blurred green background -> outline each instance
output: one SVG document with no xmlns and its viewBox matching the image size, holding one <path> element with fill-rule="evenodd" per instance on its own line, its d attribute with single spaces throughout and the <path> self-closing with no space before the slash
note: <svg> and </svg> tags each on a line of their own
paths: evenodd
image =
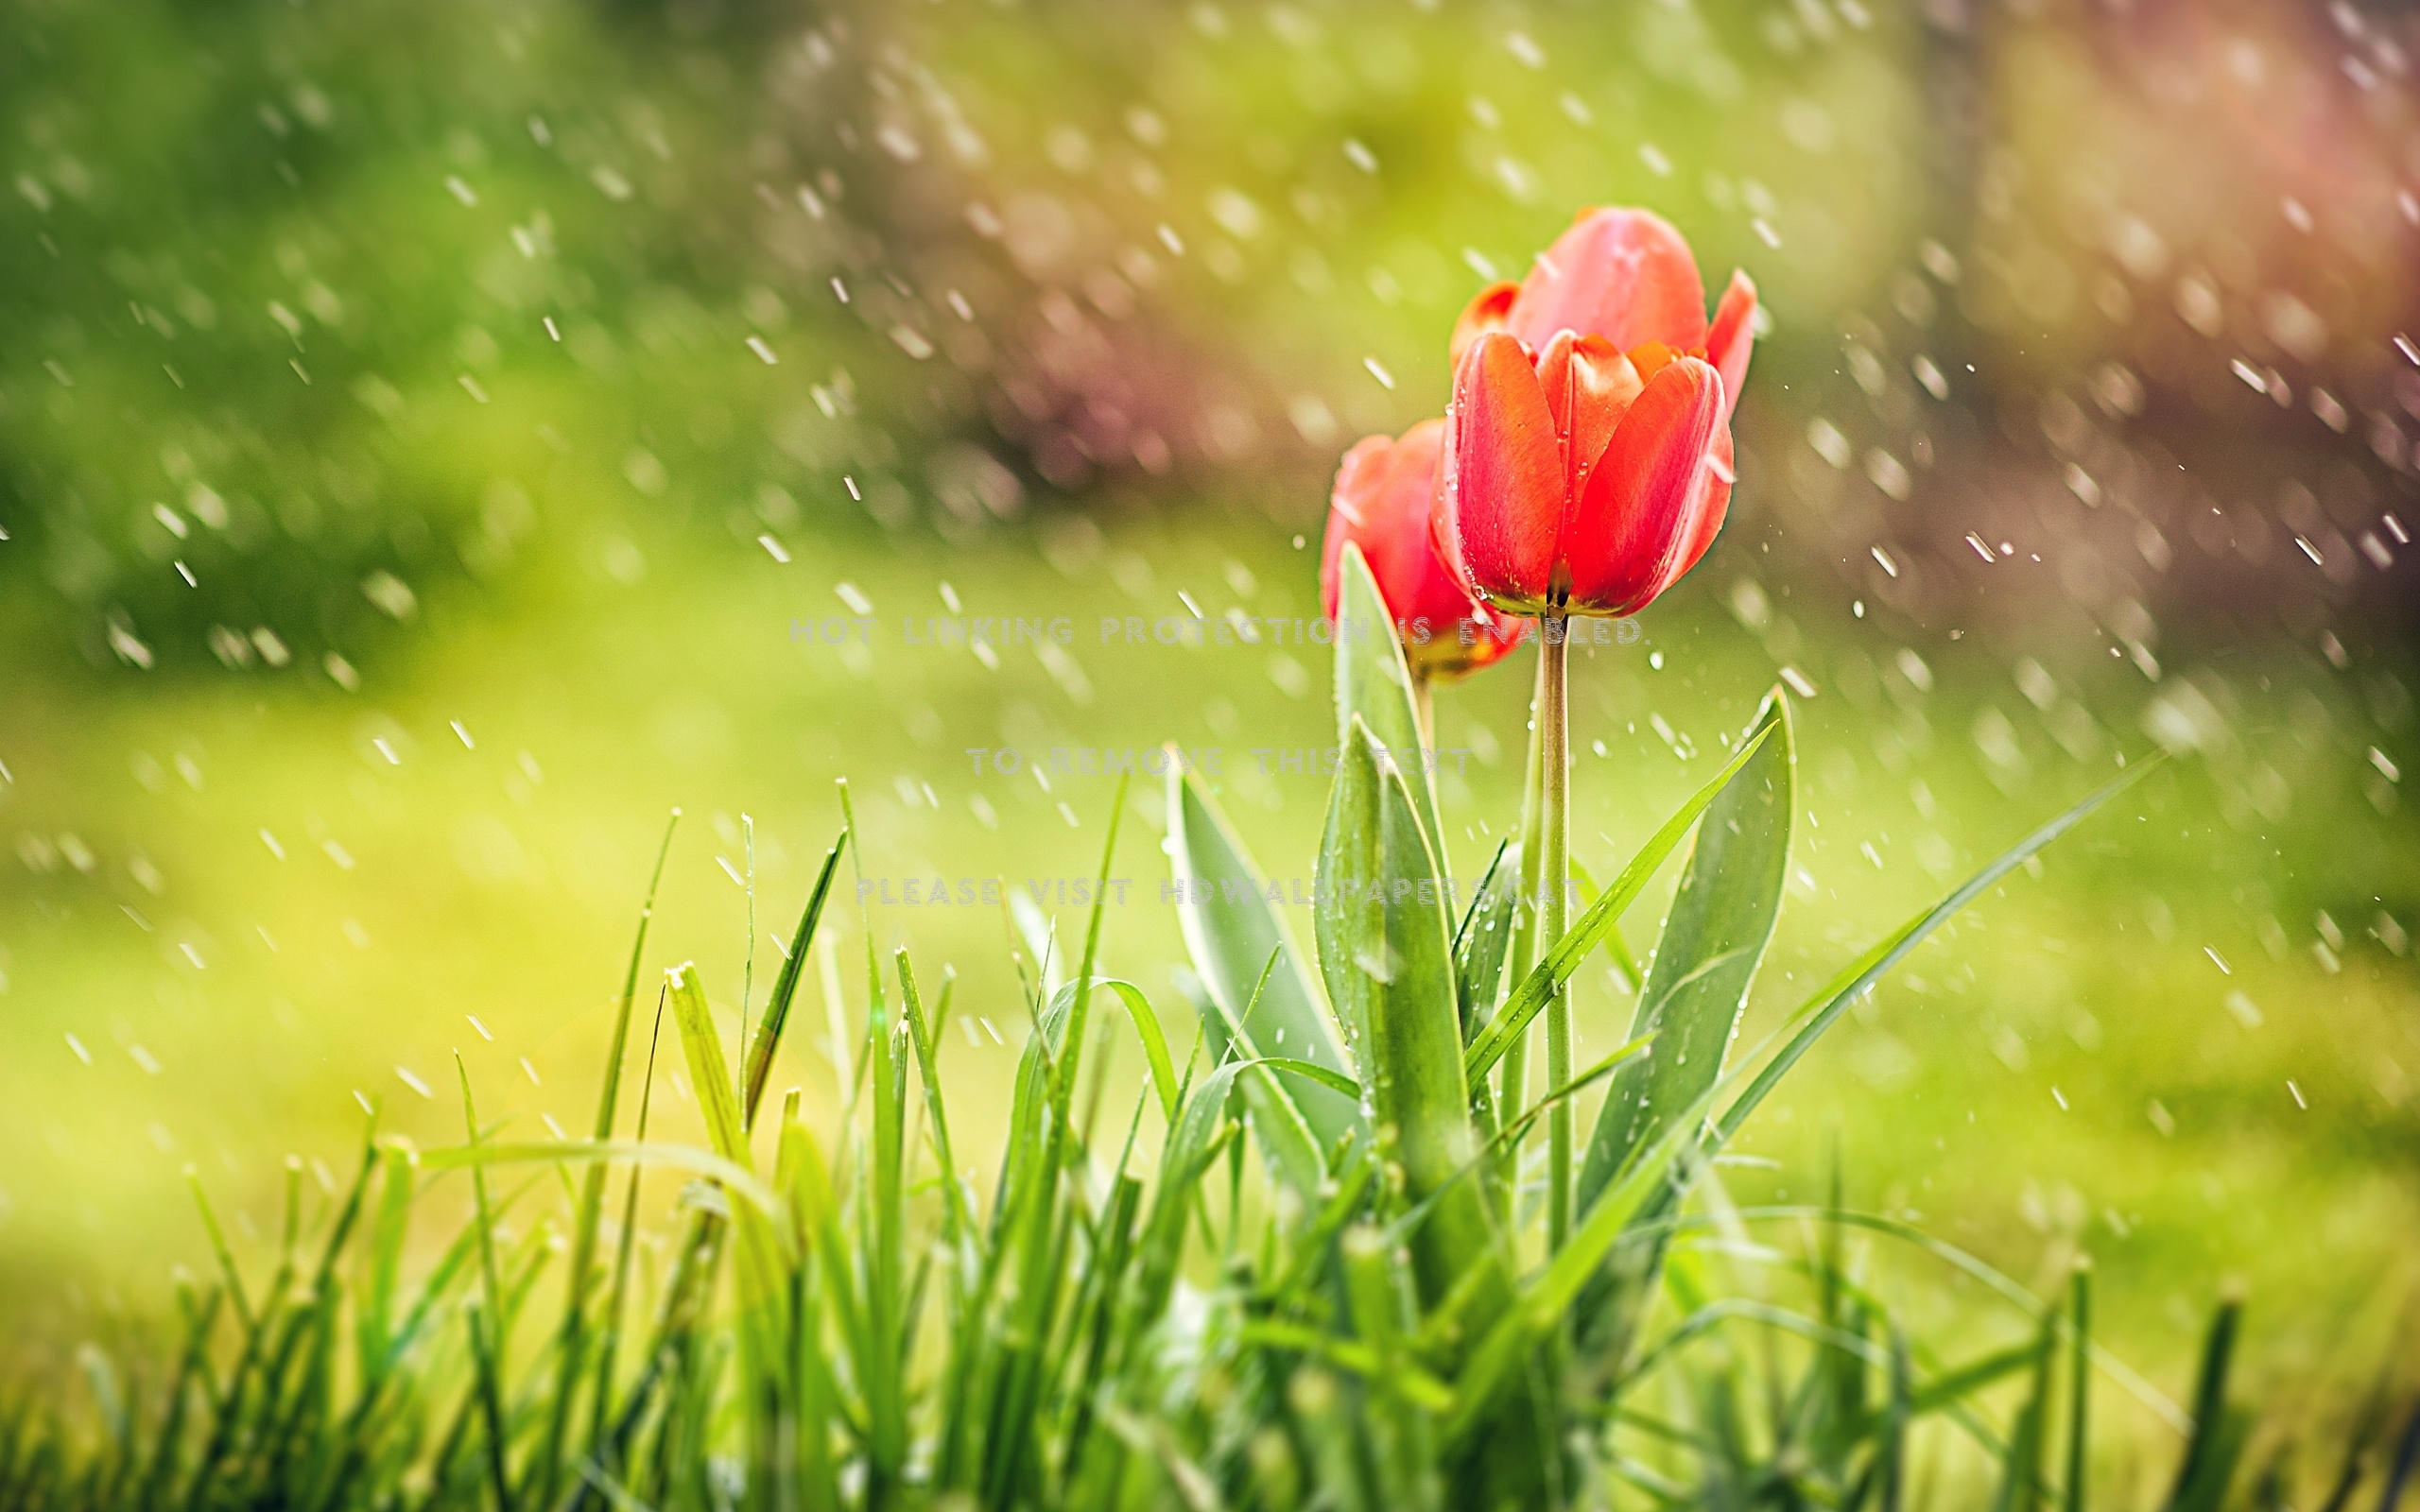
<svg viewBox="0 0 2420 1512">
<path fill-rule="evenodd" d="M 2236 1278 L 2252 1297 L 2252 1369 L 2329 1414 L 2380 1365 L 2416 1274 L 2420 1050 L 2413 555 L 2420 183 L 2414 23 L 2401 12 L 1963 0 L 1550 4 L 440 0 L 440 4 L 13 0 L 0 37 L 0 1328 L 45 1346 L 150 1310 L 203 1246 L 180 1174 L 190 1164 L 249 1239 L 273 1229 L 285 1156 L 340 1166 L 367 1100 L 425 1142 L 457 1138 L 452 1052 L 522 1132 L 579 1127 L 664 816 L 683 807 L 650 960 L 698 958 L 735 1012 L 750 972 L 745 815 L 753 824 L 759 994 L 852 783 L 873 874 L 1028 883 L 1092 872 L 1116 784 L 1048 751 L 1217 751 L 1222 793 L 1269 871 L 1307 876 L 1324 784 L 1251 754 L 1332 739 L 1317 646 L 1128 644 L 1122 623 L 1311 614 L 1327 478 L 1346 444 L 1439 410 L 1454 315 L 1591 203 L 1646 203 L 1688 232 L 1712 283 L 1745 266 L 1772 317 L 1739 416 L 1740 482 L 1722 541 L 1631 644 L 1593 648 L 1575 669 L 1577 855 L 1605 874 L 1699 782 L 1784 669 L 1803 686 L 1799 868 L 1747 1037 L 1945 885 L 2135 756 L 2165 744 L 2187 755 L 1927 949 L 1807 1063 L 1729 1174 L 1738 1194 L 1846 1192 L 2040 1282 L 2081 1248 L 2102 1268 L 2112 1338 L 2174 1395 L 2208 1299 Z M 1000 909 L 849 903 L 835 922 L 957 971 L 970 1035 L 948 1053 L 973 1141 L 1002 1107 L 1022 1017 Z M 1526 662 L 1441 695 L 1445 797 L 1473 872 L 1517 814 Z M 1136 783 L 1105 955 L 1188 1028 L 1153 782 Z M 2013 1326 L 1945 1271 L 1889 1255 L 1952 1338 Z M 909 644 L 957 616 L 1066 620 L 1064 644 Z M 1613 972 L 1592 966 L 1579 1002 L 1583 1040 L 1610 1046 L 1632 1005 Z M 830 1063 L 804 1040 L 785 1074 L 829 1098 Z"/>
</svg>

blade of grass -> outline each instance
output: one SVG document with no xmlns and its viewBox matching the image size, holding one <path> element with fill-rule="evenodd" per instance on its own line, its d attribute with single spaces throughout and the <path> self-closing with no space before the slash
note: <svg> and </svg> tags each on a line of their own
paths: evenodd
<svg viewBox="0 0 2420 1512">
<path fill-rule="evenodd" d="M 936 1048 L 916 985 L 908 953 L 903 948 L 894 953 L 894 967 L 901 988 L 904 1013 L 924 1093 L 924 1101 L 936 1156 L 941 1168 L 940 1183 L 944 1196 L 944 1227 L 942 1243 L 954 1254 L 972 1222 L 953 1151 L 936 1064 Z"/>
<path fill-rule="evenodd" d="M 2192 1409 L 2193 1426 L 2172 1487 L 2164 1505 L 2169 1512 L 2216 1512 L 2222 1505 L 2248 1433 L 2248 1421 L 2227 1402 L 2227 1383 L 2240 1319 L 2241 1302 L 2230 1296 L 2221 1299 L 2206 1334 Z"/>
<path fill-rule="evenodd" d="M 2066 1460 L 2062 1501 L 2063 1512 L 2083 1512 L 2088 1458 L 2089 1394 L 2091 1367 L 2091 1267 L 2087 1259 L 2079 1258 L 2072 1272 L 2068 1318 L 2070 1338 Z"/>
<path fill-rule="evenodd" d="M 203 1373 L 212 1333 L 225 1292 L 215 1286 L 198 1307 L 187 1307 L 184 1348 L 166 1397 L 166 1410 L 135 1503 L 140 1512 L 151 1512 L 161 1502 L 175 1472 L 191 1397 Z M 6 1475 L 0 1475 L 0 1488 L 6 1488 Z"/>
<path fill-rule="evenodd" d="M 561 1454 L 583 1366 L 586 1339 L 585 1312 L 604 1195 L 606 1167 L 597 1163 L 586 1173 L 575 1219 L 571 1263 L 558 1339 L 558 1371 L 551 1408 L 533 1473 L 538 1505 L 552 1507 L 561 1480 Z M 648 927 L 680 812 L 677 807 L 669 814 L 642 908 L 616 1011 L 592 1135 L 597 1143 L 612 1139 L 630 1025 Z"/>
<path fill-rule="evenodd" d="M 636 1212 L 643 1170 L 643 1163 L 633 1160 L 628 1176 L 614 1261 L 598 1344 L 594 1384 L 592 1388 L 588 1460 L 616 1473 L 621 1469 L 617 1457 L 611 1463 L 604 1459 L 604 1440 L 628 1295 L 636 1228 Z M 632 1143 L 645 1145 L 667 988 L 660 988 L 658 1005 L 651 1025 Z"/>
<path fill-rule="evenodd" d="M 820 868 L 762 1017 L 746 1048 L 743 1074 L 743 1123 L 752 1129 L 773 1060 L 807 958 L 849 834 L 845 829 L 830 848 Z"/>
<path fill-rule="evenodd" d="M 481 1286 L 479 1305 L 469 1314 L 489 1468 L 498 1512 L 511 1512 L 512 1503 L 507 1461 L 509 1450 L 502 1401 L 505 1339 L 501 1289 L 493 1242 L 493 1224 L 483 1164 L 471 1166 Z M 455 1056 L 462 1102 L 467 1144 L 475 1148 L 482 1142 L 467 1069 L 458 1052 Z"/>
<path fill-rule="evenodd" d="M 2037 1512 L 2042 1501 L 2042 1459 L 2048 1434 L 2049 1400 L 2059 1328 L 2055 1312 L 2046 1312 L 2036 1337 L 2029 1351 L 2030 1383 L 2008 1443 L 1993 1504 L 1995 1512 Z"/>
</svg>

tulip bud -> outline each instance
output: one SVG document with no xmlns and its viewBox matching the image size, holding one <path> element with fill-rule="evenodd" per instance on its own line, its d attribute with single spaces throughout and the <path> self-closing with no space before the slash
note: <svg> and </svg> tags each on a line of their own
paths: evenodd
<svg viewBox="0 0 2420 1512">
<path fill-rule="evenodd" d="M 1435 555 L 1429 519 L 1445 422 L 1435 419 L 1412 427 L 1399 440 L 1374 435 L 1349 450 L 1337 475 L 1322 549 L 1321 577 L 1323 610 L 1332 618 L 1339 611 L 1339 567 L 1347 540 L 1360 547 L 1394 622 L 1409 665 L 1415 676 L 1458 678 L 1499 660 L 1516 645 L 1522 627 L 1476 601 Z"/>
</svg>

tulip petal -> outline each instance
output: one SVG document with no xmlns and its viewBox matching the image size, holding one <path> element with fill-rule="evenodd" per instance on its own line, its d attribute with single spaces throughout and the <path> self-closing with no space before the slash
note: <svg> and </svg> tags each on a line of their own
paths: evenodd
<svg viewBox="0 0 2420 1512">
<path fill-rule="evenodd" d="M 1432 543 L 1430 521 L 1445 427 L 1443 418 L 1417 424 L 1398 438 L 1374 435 L 1348 451 L 1337 474 L 1322 554 L 1321 583 L 1322 610 L 1331 620 L 1340 612 L 1341 552 L 1349 541 L 1362 551 L 1413 669 L 1426 677 L 1459 677 L 1498 660 L 1512 648 L 1512 640 L 1500 632 L 1501 619 L 1477 601 L 1442 559 Z"/>
<path fill-rule="evenodd" d="M 1685 529 L 1683 550 L 1666 582 L 1657 586 L 1658 593 L 1692 569 L 1716 539 L 1724 521 L 1735 477 L 1735 455 L 1732 436 L 1727 423 L 1719 423 L 1708 450 L 1708 462 L 1699 480 L 1697 495 L 1690 507 L 1688 522 Z M 1724 408 L 1731 408 L 1730 393 L 1726 385 Z"/>
<path fill-rule="evenodd" d="M 1449 361 L 1457 366 L 1469 345 L 1485 332 L 1504 330 L 1507 317 L 1520 290 L 1520 285 L 1508 280 L 1492 283 L 1474 297 L 1458 319 L 1449 346 Z"/>
<path fill-rule="evenodd" d="M 1601 209 L 1584 214 L 1538 259 L 1509 313 L 1505 328 L 1538 350 L 1560 329 L 1603 336 L 1624 352 L 1652 339 L 1685 352 L 1705 346 L 1704 289 L 1693 256 L 1682 234 L 1657 215 L 1639 210 Z"/>
<path fill-rule="evenodd" d="M 1725 398 L 1724 417 L 1727 421 L 1744 385 L 1753 341 L 1758 292 L 1744 271 L 1736 270 L 1720 302 L 1706 338 L 1707 358 L 1721 375 Z"/>
<path fill-rule="evenodd" d="M 1411 428 L 1385 453 L 1372 481 L 1371 525 L 1356 535 L 1394 616 L 1402 621 L 1421 617 L 1449 619 L 1468 611 L 1469 599 L 1438 560 L 1430 541 L 1429 517 L 1443 438 L 1444 421 L 1433 418 Z"/>
<path fill-rule="evenodd" d="M 1558 533 L 1561 540 L 1569 540 L 1588 474 L 1604 453 L 1624 416 L 1646 384 L 1632 359 L 1600 336 L 1575 336 L 1567 331 L 1557 334 L 1537 359 L 1537 372 L 1562 443 L 1564 484 Z"/>
<path fill-rule="evenodd" d="M 1684 357 L 1666 365 L 1632 404 L 1588 482 L 1565 552 L 1571 575 L 1570 599 L 1575 611 L 1616 615 L 1640 610 L 1676 578 L 1688 545 L 1693 508 L 1707 502 L 1700 492 L 1722 404 L 1720 377 L 1702 359 Z"/>
<path fill-rule="evenodd" d="M 1381 508 L 1398 443 L 1384 435 L 1365 438 L 1348 451 L 1341 462 L 1332 490 L 1330 512 L 1322 543 L 1320 579 L 1323 612 L 1332 619 L 1336 613 L 1340 589 L 1339 565 L 1344 541 L 1355 541 L 1370 556 L 1381 523 Z"/>
<path fill-rule="evenodd" d="M 1520 343 L 1503 333 L 1487 333 L 1476 339 L 1457 367 L 1454 398 L 1447 421 L 1437 512 L 1431 523 L 1440 554 L 1466 584 L 1499 609 L 1536 613 L 1544 608 L 1555 558 L 1564 476 L 1555 422 L 1530 358 Z"/>
</svg>

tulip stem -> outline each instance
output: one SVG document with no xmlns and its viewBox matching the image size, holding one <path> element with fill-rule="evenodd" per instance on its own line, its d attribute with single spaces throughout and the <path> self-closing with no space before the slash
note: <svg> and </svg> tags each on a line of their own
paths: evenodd
<svg viewBox="0 0 2420 1512">
<path fill-rule="evenodd" d="M 1542 924 L 1537 950 L 1541 959 L 1560 941 L 1566 928 L 1568 809 L 1567 619 L 1552 610 L 1543 620 L 1541 648 L 1541 697 L 1537 722 L 1541 735 Z M 1549 1168 L 1548 1252 L 1559 1251 L 1568 1236 L 1571 1221 L 1573 1123 L 1570 1100 L 1559 1099 L 1549 1112 Z M 1568 988 L 1559 989 L 1547 1005 L 1547 1085 L 1551 1088 L 1566 1087 L 1573 1074 L 1570 1000 Z"/>
<path fill-rule="evenodd" d="M 1435 742 L 1432 680 L 1424 673 L 1415 670 L 1410 677 L 1410 691 L 1418 735 L 1424 745 L 1433 750 Z M 1424 750 L 1422 754 L 1424 767 L 1434 770 L 1434 756 Z"/>
</svg>

